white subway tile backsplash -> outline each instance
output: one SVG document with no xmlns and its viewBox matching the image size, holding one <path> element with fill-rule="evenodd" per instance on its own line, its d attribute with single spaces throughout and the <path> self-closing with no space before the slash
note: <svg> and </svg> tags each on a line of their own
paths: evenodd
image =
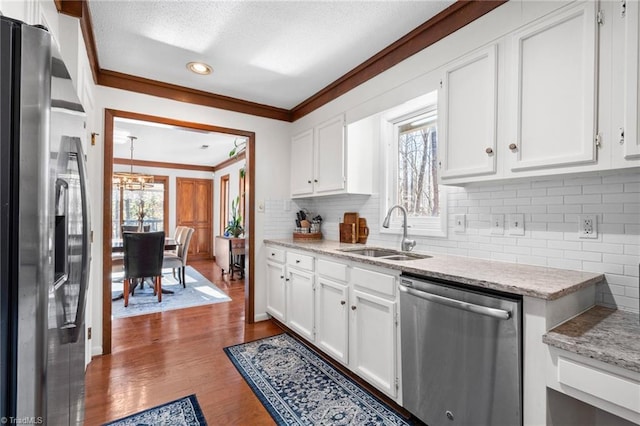
<svg viewBox="0 0 640 426">
<path fill-rule="evenodd" d="M 564 204 L 585 204 L 602 203 L 602 194 L 590 194 L 588 195 L 570 195 L 564 196 Z"/>
<path fill-rule="evenodd" d="M 551 196 L 560 195 L 577 195 L 582 194 L 582 186 L 560 186 L 562 187 L 551 188 L 547 189 L 547 195 Z"/>
<path fill-rule="evenodd" d="M 597 300 L 600 304 L 638 312 L 640 246 L 640 174 L 634 170 L 590 173 L 563 178 L 553 177 L 499 184 L 479 183 L 467 187 L 447 189 L 448 213 L 448 238 L 433 238 L 413 236 L 418 242 L 416 250 L 552 267 L 604 273 L 608 283 L 598 287 Z M 338 225 L 345 211 L 356 211 L 367 218 L 370 231 L 368 243 L 372 245 L 398 246 L 400 235 L 380 234 L 380 195 L 374 194 L 370 196 L 334 196 L 303 200 L 292 200 L 290 211 L 283 211 L 283 200 L 266 200 L 265 205 L 265 238 L 286 238 L 291 235 L 296 211 L 303 207 L 324 217 L 323 230 L 325 238 L 337 240 L 339 236 Z M 509 236 L 505 225 L 505 234 L 500 236 L 489 234 L 490 214 L 524 213 L 525 236 Z M 594 214 L 598 216 L 598 238 L 593 240 L 580 239 L 578 235 L 578 214 Z M 464 233 L 454 233 L 453 214 L 466 214 L 467 226 Z"/>
<path fill-rule="evenodd" d="M 583 186 L 582 194 L 596 194 L 615 193 L 619 193 L 623 192 L 623 184 L 603 184 L 601 185 L 587 185 Z"/>
</svg>

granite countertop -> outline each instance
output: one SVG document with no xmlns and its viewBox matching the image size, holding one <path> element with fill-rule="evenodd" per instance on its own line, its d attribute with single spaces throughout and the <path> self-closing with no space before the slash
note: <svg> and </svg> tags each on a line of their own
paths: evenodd
<svg viewBox="0 0 640 426">
<path fill-rule="evenodd" d="M 453 281 L 469 285 L 548 300 L 553 300 L 600 282 L 604 280 L 604 275 L 600 274 L 518 264 L 417 251 L 415 253 L 427 254 L 434 257 L 407 261 L 397 261 L 367 257 L 339 250 L 372 247 L 367 245 L 342 243 L 329 240 L 310 242 L 283 239 L 281 240 L 264 240 L 265 243 L 308 251 L 319 254 L 402 271 L 426 277 Z"/>
<path fill-rule="evenodd" d="M 622 311 L 600 306 L 596 306 L 582 314 L 556 327 L 543 336 L 543 342 L 551 346 L 623 368 L 631 371 L 640 372 L 640 319 L 638 314 Z"/>
</svg>

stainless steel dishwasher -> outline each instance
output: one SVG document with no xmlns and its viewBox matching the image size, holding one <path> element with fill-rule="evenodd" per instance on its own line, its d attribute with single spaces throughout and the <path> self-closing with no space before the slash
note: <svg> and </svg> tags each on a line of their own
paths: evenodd
<svg viewBox="0 0 640 426">
<path fill-rule="evenodd" d="M 437 282 L 402 274 L 400 291 L 403 406 L 421 420 L 430 426 L 449 425 L 522 425 L 522 372 L 521 297 L 481 291 L 447 282 Z"/>
</svg>

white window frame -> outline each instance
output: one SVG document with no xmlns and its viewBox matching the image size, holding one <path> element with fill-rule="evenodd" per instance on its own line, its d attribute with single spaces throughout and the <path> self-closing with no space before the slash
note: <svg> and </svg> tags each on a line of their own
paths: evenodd
<svg viewBox="0 0 640 426">
<path fill-rule="evenodd" d="M 437 104 L 426 95 L 411 103 L 412 106 L 408 112 L 406 104 L 399 108 L 393 109 L 382 115 L 381 124 L 382 154 L 380 164 L 384 172 L 381 181 L 380 221 L 379 225 L 381 234 L 402 234 L 402 217 L 397 209 L 392 216 L 389 228 L 382 227 L 382 223 L 390 207 L 397 204 L 398 146 L 400 127 L 405 124 L 437 108 Z M 438 218 L 422 218 L 408 217 L 408 234 L 417 236 L 440 237 L 447 237 L 447 203 L 446 186 L 439 184 L 439 202 L 440 212 Z"/>
</svg>

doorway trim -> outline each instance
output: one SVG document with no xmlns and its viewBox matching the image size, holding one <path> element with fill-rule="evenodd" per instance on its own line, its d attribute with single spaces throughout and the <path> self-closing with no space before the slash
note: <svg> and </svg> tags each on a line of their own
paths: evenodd
<svg viewBox="0 0 640 426">
<path fill-rule="evenodd" d="M 102 282 L 102 339 L 103 355 L 110 354 L 112 349 L 111 292 L 111 271 L 112 267 L 111 256 L 112 239 L 111 235 L 113 152 L 114 118 L 126 118 L 159 123 L 199 130 L 242 136 L 247 138 L 245 159 L 247 164 L 245 175 L 248 196 L 245 201 L 246 221 L 248 251 L 246 265 L 247 269 L 244 282 L 245 288 L 245 323 L 250 324 L 254 322 L 254 291 L 255 221 L 253 216 L 255 201 L 255 132 L 186 121 L 120 110 L 105 109 L 104 125 L 105 129 L 104 134 L 103 200 L 103 259 Z"/>
</svg>

